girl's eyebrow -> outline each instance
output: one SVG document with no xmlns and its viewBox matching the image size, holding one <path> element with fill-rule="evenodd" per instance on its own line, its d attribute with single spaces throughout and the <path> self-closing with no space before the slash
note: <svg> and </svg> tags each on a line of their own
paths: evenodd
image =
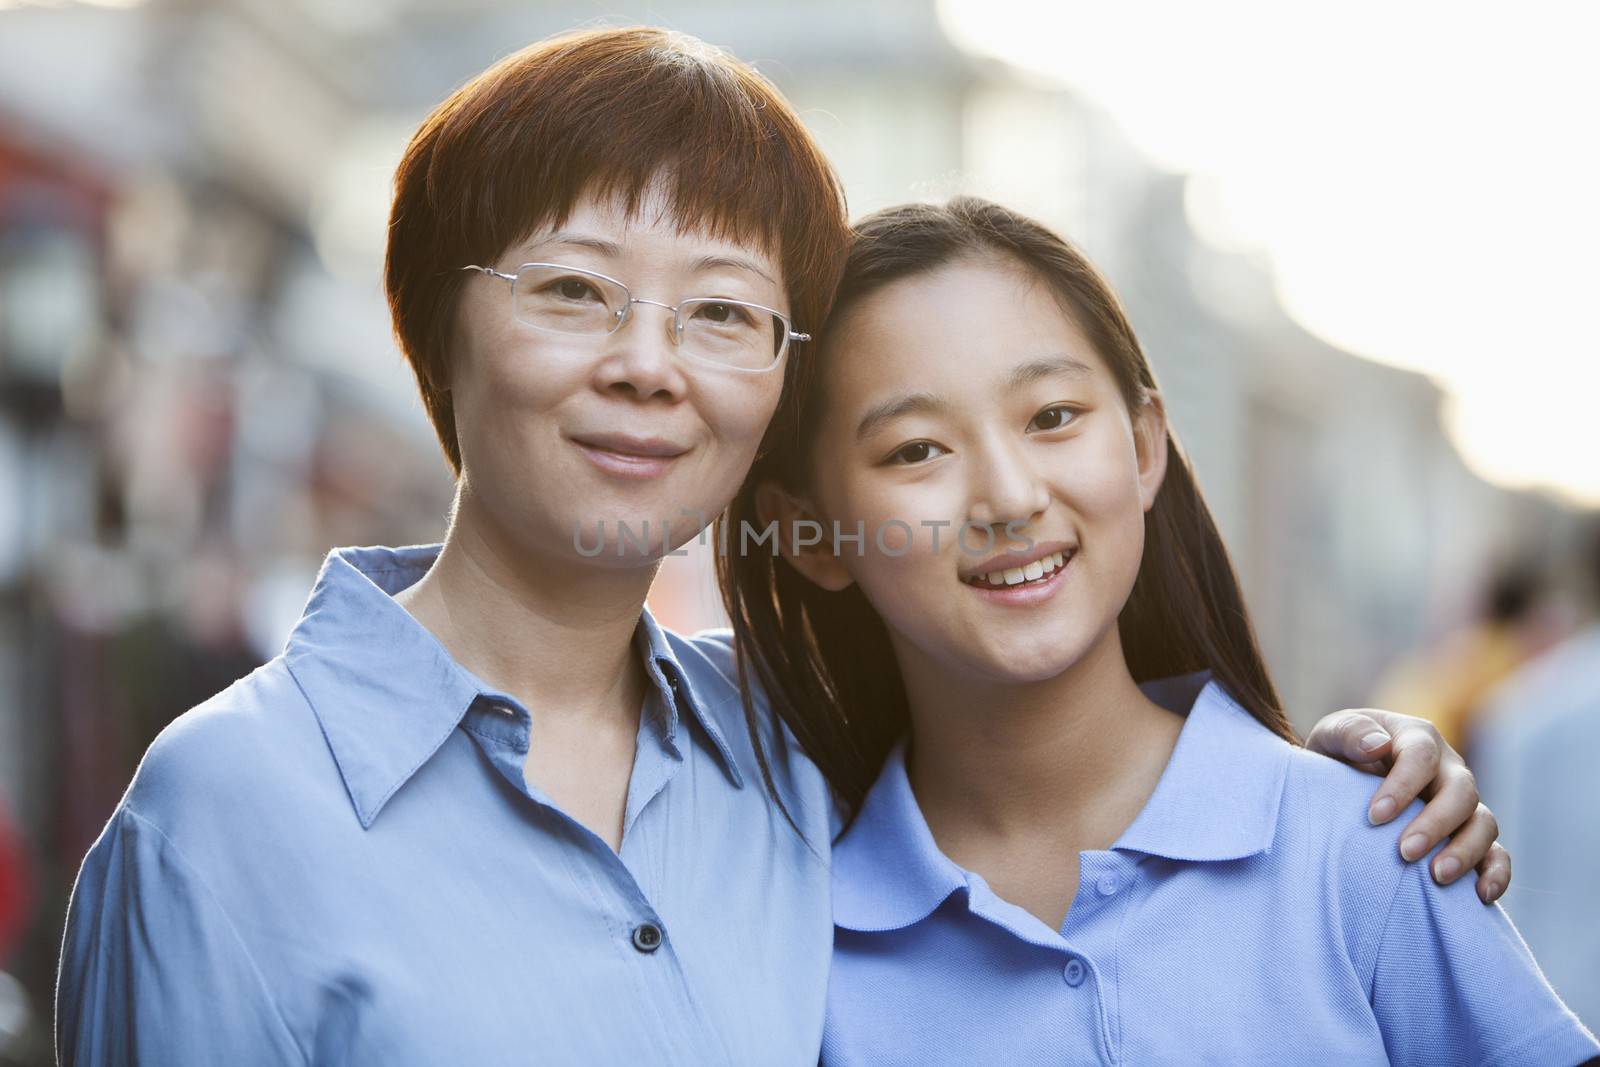
<svg viewBox="0 0 1600 1067">
<path fill-rule="evenodd" d="M 924 413 L 941 413 L 949 410 L 949 404 L 934 394 L 926 392 L 917 392 L 892 398 L 876 405 L 869 409 L 858 424 L 856 435 L 858 440 L 863 439 L 883 425 L 905 415 Z"/>
<path fill-rule="evenodd" d="M 858 424 L 856 434 L 857 440 L 865 438 L 885 424 L 905 415 L 916 414 L 935 414 L 948 412 L 950 405 L 940 397 L 928 392 L 918 392 L 891 398 L 870 408 Z M 1012 369 L 1005 378 L 1005 388 L 1014 389 L 1047 377 L 1061 375 L 1080 380 L 1090 377 L 1093 373 L 1089 365 L 1074 357 L 1063 354 L 1030 360 Z"/>
<path fill-rule="evenodd" d="M 1087 364 L 1071 356 L 1063 354 L 1030 360 L 1012 369 L 1006 377 L 1006 387 L 1011 390 L 1054 375 L 1062 375 L 1076 379 L 1084 379 L 1092 376 L 1092 370 Z"/>
</svg>

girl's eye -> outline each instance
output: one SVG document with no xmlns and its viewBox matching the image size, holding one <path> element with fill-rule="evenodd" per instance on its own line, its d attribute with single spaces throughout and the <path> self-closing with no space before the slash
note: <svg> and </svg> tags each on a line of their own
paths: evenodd
<svg viewBox="0 0 1600 1067">
<path fill-rule="evenodd" d="M 889 455 L 888 460 L 891 464 L 904 465 L 912 465 L 924 462 L 935 457 L 936 453 L 941 453 L 945 451 L 939 446 L 927 441 L 916 441 L 903 446 Z"/>
<path fill-rule="evenodd" d="M 1078 412 L 1067 405 L 1055 405 L 1043 410 L 1030 421 L 1028 428 L 1046 431 L 1057 429 L 1067 424 L 1077 417 Z"/>
</svg>

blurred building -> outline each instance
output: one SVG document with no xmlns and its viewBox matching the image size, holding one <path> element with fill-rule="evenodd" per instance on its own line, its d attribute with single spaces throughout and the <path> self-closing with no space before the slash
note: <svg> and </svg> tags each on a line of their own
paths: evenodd
<svg viewBox="0 0 1600 1067">
<path fill-rule="evenodd" d="M 1204 244 L 1189 221 L 1185 179 L 1146 163 L 1108 116 L 1071 94 L 957 50 L 926 0 L 591 5 L 490 0 L 228 0 L 43 7 L 0 2 L 0 783 L 37 858 L 35 924 L 18 960 L 0 960 L 47 1006 L 65 894 L 80 860 L 153 734 L 172 717 L 278 651 L 328 546 L 437 540 L 452 485 L 390 334 L 379 279 L 390 177 L 411 130 L 453 87 L 517 46 L 598 17 L 635 16 L 698 34 L 754 62 L 794 99 L 843 175 L 854 211 L 974 191 L 1035 214 L 1083 245 L 1121 292 L 1164 386 L 1172 419 L 1235 555 L 1269 660 L 1298 725 L 1364 699 L 1389 661 L 1465 616 L 1495 555 L 1508 545 L 1553 553 L 1574 534 L 1574 515 L 1544 498 L 1494 489 L 1467 472 L 1440 428 L 1441 393 L 1425 379 L 1341 353 L 1296 327 L 1280 307 L 1263 264 Z M 651 602 L 665 618 L 690 627 L 719 617 L 704 555 L 671 561 Z"/>
</svg>

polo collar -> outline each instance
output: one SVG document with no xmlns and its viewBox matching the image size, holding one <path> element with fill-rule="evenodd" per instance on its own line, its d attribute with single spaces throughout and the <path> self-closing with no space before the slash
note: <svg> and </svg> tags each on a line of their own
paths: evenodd
<svg viewBox="0 0 1600 1067">
<path fill-rule="evenodd" d="M 292 631 L 284 653 L 285 662 L 317 716 L 362 827 L 368 829 L 388 800 L 446 741 L 476 701 L 489 702 L 527 714 L 515 697 L 494 689 L 455 661 L 437 639 L 392 598 L 421 578 L 436 561 L 441 544 L 400 547 L 349 547 L 333 549 L 324 560 L 300 621 Z M 706 730 L 724 770 L 737 785 L 743 786 L 731 753 L 685 677 L 664 632 L 645 609 L 634 637 L 648 676 L 661 695 L 662 720 L 653 724 L 670 747 L 677 743 L 679 697 Z"/>
<path fill-rule="evenodd" d="M 1112 848 L 1190 862 L 1226 861 L 1253 855 L 1269 848 L 1275 836 L 1278 812 L 1292 749 L 1239 706 L 1206 672 L 1141 685 L 1151 699 L 1176 712 L 1189 708 L 1176 747 L 1149 801 Z M 971 891 L 974 878 L 940 852 L 911 790 L 905 767 L 905 738 L 893 750 L 856 818 L 833 847 L 833 901 L 835 925 L 864 933 L 903 929 L 923 920 L 956 891 Z"/>
</svg>

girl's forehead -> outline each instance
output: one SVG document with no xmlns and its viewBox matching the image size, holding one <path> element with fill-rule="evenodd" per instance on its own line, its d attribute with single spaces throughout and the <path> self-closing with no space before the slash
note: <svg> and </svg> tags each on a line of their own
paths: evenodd
<svg viewBox="0 0 1600 1067">
<path fill-rule="evenodd" d="M 890 375 L 955 376 L 981 389 L 993 378 L 1007 376 L 1015 366 L 1062 355 L 1104 373 L 1104 362 L 1050 285 L 1014 263 L 994 257 L 962 259 L 888 284 L 845 309 L 831 342 L 840 358 L 830 361 L 844 379 L 865 382 Z"/>
</svg>

